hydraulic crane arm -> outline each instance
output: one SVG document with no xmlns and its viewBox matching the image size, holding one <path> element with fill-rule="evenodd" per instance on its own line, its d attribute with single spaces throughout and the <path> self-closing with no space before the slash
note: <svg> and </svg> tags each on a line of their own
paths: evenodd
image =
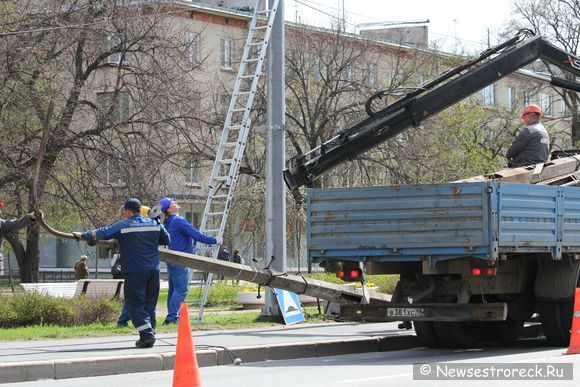
<svg viewBox="0 0 580 387">
<path fill-rule="evenodd" d="M 416 126 L 424 120 L 508 75 L 537 60 L 541 59 L 570 73 L 576 77 L 580 77 L 580 59 L 550 44 L 539 36 L 534 36 L 524 39 L 521 33 L 506 42 L 485 51 L 477 58 L 448 71 L 436 79 L 409 94 L 404 98 L 377 112 L 372 111 L 372 101 L 383 96 L 378 92 L 367 101 L 366 109 L 369 116 L 351 127 L 345 129 L 320 146 L 291 160 L 289 168 L 284 171 L 284 178 L 289 189 L 299 198 L 298 188 L 305 185 L 311 187 L 322 174 L 348 160 L 354 160 L 360 154 L 397 135 L 412 126 Z M 541 75 L 548 78 L 550 83 L 571 90 L 580 91 L 580 84 L 572 81 Z"/>
</svg>

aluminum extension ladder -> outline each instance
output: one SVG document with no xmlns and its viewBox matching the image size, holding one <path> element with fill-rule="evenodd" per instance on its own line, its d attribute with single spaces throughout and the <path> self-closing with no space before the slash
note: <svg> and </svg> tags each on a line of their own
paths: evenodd
<svg viewBox="0 0 580 387">
<path fill-rule="evenodd" d="M 260 77 L 279 1 L 273 0 L 270 9 L 260 9 L 261 0 L 257 0 L 240 63 L 215 160 L 210 178 L 208 195 L 200 227 L 200 231 L 208 235 L 222 238 L 224 233 L 230 204 L 236 184 L 250 126 L 250 116 Z M 213 279 L 213 273 L 208 273 L 199 306 L 197 322 L 201 321 L 208 295 Z M 218 249 L 215 245 L 211 250 L 211 256 L 217 260 Z"/>
</svg>

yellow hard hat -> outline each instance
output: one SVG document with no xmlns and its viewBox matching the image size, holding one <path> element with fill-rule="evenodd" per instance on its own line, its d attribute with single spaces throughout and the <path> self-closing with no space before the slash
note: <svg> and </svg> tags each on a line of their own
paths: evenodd
<svg viewBox="0 0 580 387">
<path fill-rule="evenodd" d="M 150 207 L 143 205 L 141 205 L 141 211 L 140 209 L 141 216 L 145 217 L 149 217 Z"/>
</svg>

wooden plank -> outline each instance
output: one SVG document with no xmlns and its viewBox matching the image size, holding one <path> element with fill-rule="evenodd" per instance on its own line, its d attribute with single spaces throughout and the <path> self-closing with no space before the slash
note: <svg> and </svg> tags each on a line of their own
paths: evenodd
<svg viewBox="0 0 580 387">
<path fill-rule="evenodd" d="M 454 183 L 478 182 L 495 181 L 525 183 L 538 183 L 546 180 L 558 178 L 557 177 L 573 173 L 580 169 L 580 155 L 556 159 L 542 164 L 514 168 L 509 168 L 503 169 L 492 174 L 482 175 L 456 181 Z"/>
<path fill-rule="evenodd" d="M 206 272 L 211 272 L 215 274 L 234 279 L 238 279 L 261 285 L 285 290 L 343 304 L 360 304 L 364 302 L 362 290 L 337 284 L 329 283 L 286 273 L 253 268 L 249 266 L 215 259 L 202 256 L 175 251 L 160 247 L 160 256 L 162 261 L 187 267 Z M 384 304 L 389 302 L 389 295 L 368 290 L 368 302 Z"/>
</svg>

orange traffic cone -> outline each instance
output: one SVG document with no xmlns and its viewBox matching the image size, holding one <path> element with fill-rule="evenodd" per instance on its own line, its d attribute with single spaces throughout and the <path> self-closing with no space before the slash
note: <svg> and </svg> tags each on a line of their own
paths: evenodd
<svg viewBox="0 0 580 387">
<path fill-rule="evenodd" d="M 580 288 L 576 288 L 575 295 L 574 309 L 573 316 L 572 324 L 570 341 L 570 345 L 565 355 L 574 354 L 580 354 Z"/>
<path fill-rule="evenodd" d="M 201 386 L 201 381 L 190 324 L 189 316 L 186 303 L 181 303 L 180 308 L 180 313 L 177 344 L 173 380 L 173 387 L 196 387 Z"/>
</svg>

